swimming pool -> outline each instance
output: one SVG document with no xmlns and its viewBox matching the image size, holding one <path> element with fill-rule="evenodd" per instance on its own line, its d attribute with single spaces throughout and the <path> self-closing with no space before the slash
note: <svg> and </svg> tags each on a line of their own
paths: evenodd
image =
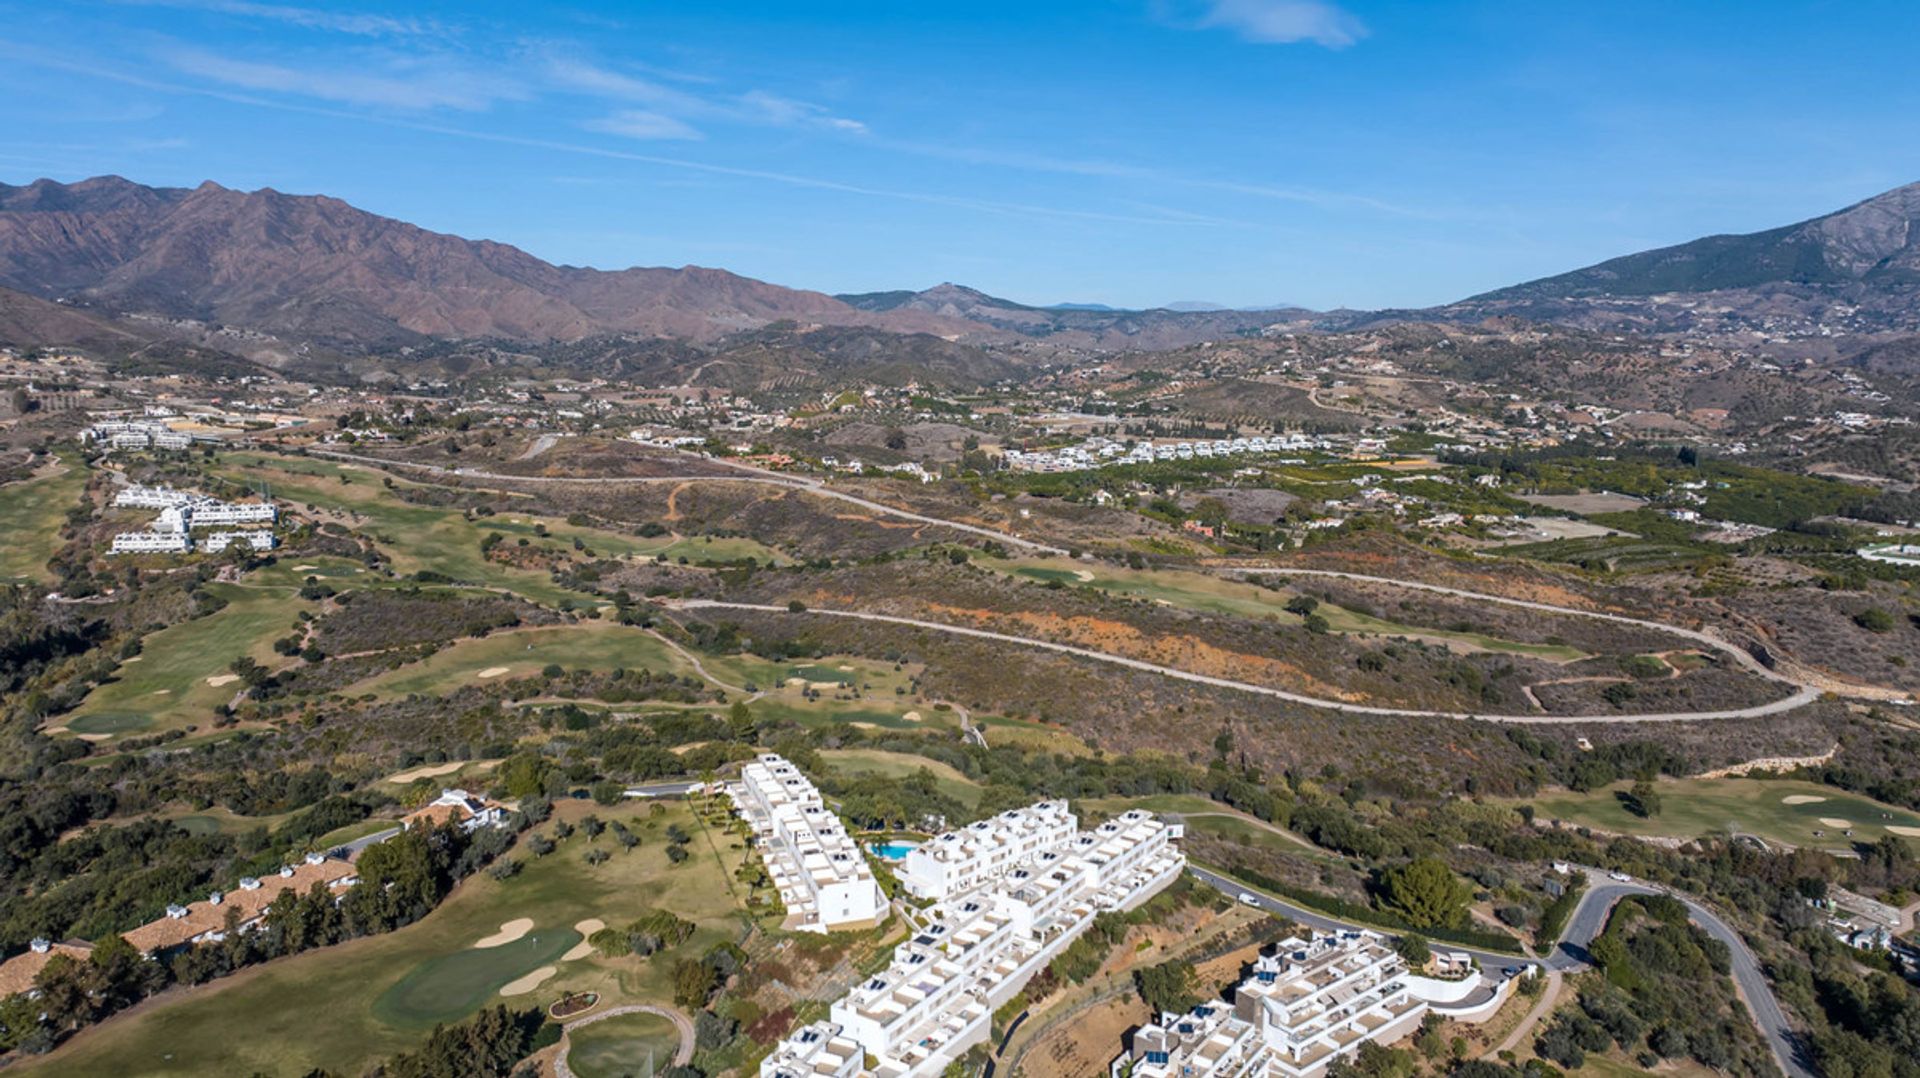
<svg viewBox="0 0 1920 1078">
<path fill-rule="evenodd" d="M 884 843 L 876 843 L 870 844 L 869 849 L 884 860 L 896 862 L 903 861 L 911 850 L 917 847 L 918 843 L 902 841 L 891 841 Z"/>
</svg>

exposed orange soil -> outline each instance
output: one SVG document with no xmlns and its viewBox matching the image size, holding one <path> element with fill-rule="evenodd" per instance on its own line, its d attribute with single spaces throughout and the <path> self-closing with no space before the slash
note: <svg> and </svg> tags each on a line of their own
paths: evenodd
<svg viewBox="0 0 1920 1078">
<path fill-rule="evenodd" d="M 985 628 L 1009 620 L 1024 630 L 1012 633 L 1063 642 L 1211 676 L 1293 688 L 1311 695 L 1346 701 L 1360 701 L 1366 697 L 1315 678 L 1296 666 L 1271 658 L 1227 650 L 1191 637 L 1150 636 L 1132 626 L 1114 620 L 1085 617 L 1069 617 L 1033 611 L 1000 614 L 990 611 L 955 607 L 937 603 L 925 603 L 930 617 L 951 619 Z"/>
</svg>

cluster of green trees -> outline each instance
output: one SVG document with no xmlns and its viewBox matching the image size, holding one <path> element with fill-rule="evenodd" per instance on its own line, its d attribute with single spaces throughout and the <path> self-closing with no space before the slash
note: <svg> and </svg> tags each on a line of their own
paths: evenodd
<svg viewBox="0 0 1920 1078">
<path fill-rule="evenodd" d="M 254 931 L 238 931 L 238 910 L 231 907 L 225 939 L 190 946 L 155 962 L 143 957 L 116 934 L 104 936 L 84 961 L 59 954 L 47 963 L 36 979 L 37 999 L 16 996 L 0 1004 L 0 1051 L 45 1052 L 78 1029 L 105 1018 L 173 984 L 199 984 L 245 966 L 409 924 L 431 911 L 460 879 L 482 868 L 512 842 L 508 831 L 485 828 L 470 832 L 451 825 L 437 829 L 415 828 L 366 849 L 355 864 L 361 882 L 338 898 L 318 883 L 307 894 L 281 893 L 266 909 L 262 925 Z"/>
</svg>

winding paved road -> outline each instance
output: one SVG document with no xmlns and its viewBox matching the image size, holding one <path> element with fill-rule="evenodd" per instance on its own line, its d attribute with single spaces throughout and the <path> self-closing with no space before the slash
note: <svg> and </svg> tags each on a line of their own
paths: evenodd
<svg viewBox="0 0 1920 1078">
<path fill-rule="evenodd" d="M 799 613 L 891 624 L 1057 652 L 1206 685 L 1246 692 L 1326 710 L 1382 717 L 1439 718 L 1525 725 L 1548 725 L 1647 722 L 1687 722 L 1761 717 L 1792 710 L 1818 699 L 1818 690 L 1802 686 L 1793 694 L 1761 705 L 1716 711 L 1637 714 L 1610 713 L 1582 715 L 1510 715 L 1387 707 L 1331 700 L 1232 679 L 1203 674 L 1092 649 L 987 630 L 886 614 L 809 607 Z M 662 600 L 669 609 L 729 609 L 774 613 L 790 613 L 789 607 L 702 599 Z"/>
<path fill-rule="evenodd" d="M 1551 971 L 1569 972 L 1588 968 L 1587 948 L 1604 928 L 1610 911 L 1620 899 L 1637 894 L 1667 894 L 1686 905 L 1692 921 L 1729 948 L 1733 979 L 1747 1005 L 1755 1026 L 1764 1036 L 1782 1070 L 1791 1078 L 1817 1078 L 1792 1027 L 1768 984 L 1757 959 L 1738 933 L 1709 909 L 1685 893 L 1635 881 L 1615 881 L 1597 869 L 1583 868 L 1591 882 L 1553 951 L 1541 961 L 1438 941 L 1437 947 L 1471 954 L 1484 970 L 1537 964 Z M 1187 871 L 1201 882 L 1229 896 L 1252 895 L 1257 907 L 1322 931 L 1363 930 L 1383 932 L 1376 927 L 1350 922 L 1265 894 L 1257 888 L 1191 863 Z"/>
</svg>

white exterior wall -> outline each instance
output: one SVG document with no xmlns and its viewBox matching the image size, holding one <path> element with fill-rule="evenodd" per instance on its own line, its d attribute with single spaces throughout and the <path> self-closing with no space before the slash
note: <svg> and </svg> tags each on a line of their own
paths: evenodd
<svg viewBox="0 0 1920 1078">
<path fill-rule="evenodd" d="M 191 550 L 192 542 L 190 537 L 180 532 L 130 532 L 114 535 L 110 553 L 183 552 Z"/>
<path fill-rule="evenodd" d="M 884 920 L 889 907 L 866 859 L 839 819 L 826 808 L 817 790 L 792 764 L 776 754 L 764 754 L 742 770 L 741 781 L 727 788 L 738 810 L 751 826 L 769 871 L 788 911 L 787 928 L 820 932 L 870 926 Z"/>
<path fill-rule="evenodd" d="M 991 1034 L 991 1015 L 1088 928 L 1102 910 L 1134 908 L 1173 881 L 1185 865 L 1173 839 L 1179 831 L 1144 812 L 1131 813 L 1085 833 L 1057 827 L 1058 819 L 1073 820 L 1056 801 L 981 823 L 1008 823 L 1010 834 L 1026 834 L 1035 821 L 1047 821 L 1042 833 L 1055 838 L 1051 845 L 1025 847 L 1016 842 L 981 842 L 981 850 L 960 855 L 953 842 L 947 846 L 955 854 L 921 877 L 952 889 L 942 876 L 955 864 L 995 864 L 991 852 L 1017 849 L 1024 855 L 1013 867 L 993 874 L 988 884 L 948 897 L 930 909 L 928 924 L 897 948 L 889 968 L 861 983 L 831 1007 L 831 1024 L 879 1063 L 858 1073 L 876 1078 L 930 1078 Z M 971 824 L 959 833 L 982 839 L 988 831 Z"/>
</svg>

